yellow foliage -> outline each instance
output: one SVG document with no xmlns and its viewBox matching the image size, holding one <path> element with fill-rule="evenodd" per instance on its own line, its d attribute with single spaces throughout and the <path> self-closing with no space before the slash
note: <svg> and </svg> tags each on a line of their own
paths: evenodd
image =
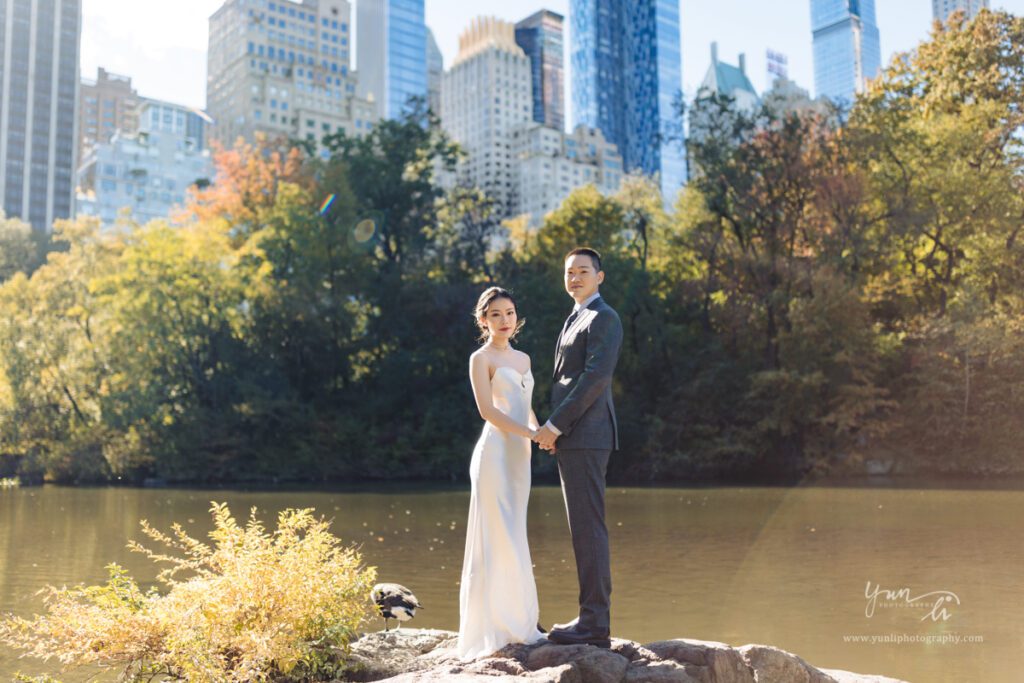
<svg viewBox="0 0 1024 683">
<path fill-rule="evenodd" d="M 133 682 L 161 675 L 193 682 L 312 680 L 334 677 L 347 644 L 365 618 L 370 617 L 368 596 L 376 577 L 376 568 L 363 566 L 359 551 L 343 547 L 325 520 L 314 517 L 312 509 L 287 510 L 279 514 L 277 530 L 269 534 L 257 518 L 255 507 L 245 527 L 238 525 L 225 504 L 214 503 L 211 509 L 215 525 L 209 545 L 191 537 L 177 524 L 168 535 L 142 522 L 145 535 L 171 549 L 172 554 L 161 554 L 132 542 L 129 547 L 166 566 L 157 578 L 169 587 L 165 594 L 153 589 L 145 593 L 118 565 L 109 565 L 110 579 L 102 586 L 45 589 L 47 613 L 28 620 L 14 617 L 0 623 L 0 641 L 29 655 L 73 665 L 92 664 L 123 669 L 122 678 Z"/>
</svg>

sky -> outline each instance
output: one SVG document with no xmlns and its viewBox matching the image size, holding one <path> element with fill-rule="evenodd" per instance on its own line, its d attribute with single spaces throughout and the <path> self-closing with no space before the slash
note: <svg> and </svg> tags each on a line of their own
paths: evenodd
<svg viewBox="0 0 1024 683">
<path fill-rule="evenodd" d="M 142 0 L 83 0 L 82 77 L 95 78 L 98 67 L 130 77 L 140 95 L 201 108 L 205 107 L 207 29 L 209 17 L 224 0 L 176 0 L 167 3 Z M 736 65 L 740 51 L 746 54 L 747 74 L 759 93 L 768 87 L 765 52 L 768 48 L 788 56 L 789 77 L 813 93 L 813 76 L 809 0 L 680 0 L 684 95 L 692 98 L 710 63 L 710 42 L 717 41 L 720 60 Z M 570 43 L 568 15 L 569 0 L 473 0 L 473 10 L 468 10 L 466 0 L 426 0 L 426 24 L 433 30 L 447 66 L 457 54 L 458 36 L 474 16 L 492 16 L 511 21 L 519 20 L 542 8 L 566 15 L 566 52 Z M 896 52 L 908 50 L 927 37 L 931 23 L 931 0 L 875 0 L 884 63 Z M 1024 16 L 1024 0 L 992 0 L 991 7 Z M 570 101 L 571 75 L 567 74 L 567 107 Z"/>
</svg>

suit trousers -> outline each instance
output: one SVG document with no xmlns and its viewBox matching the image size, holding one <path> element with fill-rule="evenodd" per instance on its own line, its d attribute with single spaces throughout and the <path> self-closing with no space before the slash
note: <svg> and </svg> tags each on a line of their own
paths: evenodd
<svg viewBox="0 0 1024 683">
<path fill-rule="evenodd" d="M 557 450 L 556 455 L 576 562 L 579 585 L 579 627 L 588 631 L 610 631 L 610 604 L 611 582 L 609 541 L 605 517 L 605 504 L 606 472 L 611 450 L 587 449 Z"/>
</svg>

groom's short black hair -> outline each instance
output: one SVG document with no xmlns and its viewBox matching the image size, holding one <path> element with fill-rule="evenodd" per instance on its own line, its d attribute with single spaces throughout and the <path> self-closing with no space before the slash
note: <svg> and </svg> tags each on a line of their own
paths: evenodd
<svg viewBox="0 0 1024 683">
<path fill-rule="evenodd" d="M 588 247 L 579 247 L 568 252 L 563 260 L 564 261 L 575 255 L 586 255 L 590 257 L 598 273 L 602 270 L 601 263 L 601 255 L 595 250 Z"/>
</svg>

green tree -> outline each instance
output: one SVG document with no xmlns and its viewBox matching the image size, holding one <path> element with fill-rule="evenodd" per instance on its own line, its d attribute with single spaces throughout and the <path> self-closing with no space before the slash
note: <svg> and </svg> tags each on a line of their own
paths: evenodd
<svg viewBox="0 0 1024 683">
<path fill-rule="evenodd" d="M 9 279 L 17 272 L 29 274 L 39 265 L 39 247 L 33 236 L 31 226 L 17 218 L 7 218 L 0 210 L 0 284 Z"/>
<path fill-rule="evenodd" d="M 91 287 L 92 280 L 111 269 L 120 248 L 115 238 L 101 236 L 95 219 L 75 222 L 59 221 L 54 226 L 54 240 L 65 248 L 50 252 L 48 262 L 28 277 L 20 272 L 0 288 L 0 376 L 7 378 L 7 403 L 0 408 L 0 449 L 21 457 L 21 473 L 32 478 L 42 473 L 59 480 L 92 480 L 105 478 L 111 472 L 106 457 L 113 446 L 102 408 L 111 361 L 97 339 L 105 317 Z"/>
</svg>

